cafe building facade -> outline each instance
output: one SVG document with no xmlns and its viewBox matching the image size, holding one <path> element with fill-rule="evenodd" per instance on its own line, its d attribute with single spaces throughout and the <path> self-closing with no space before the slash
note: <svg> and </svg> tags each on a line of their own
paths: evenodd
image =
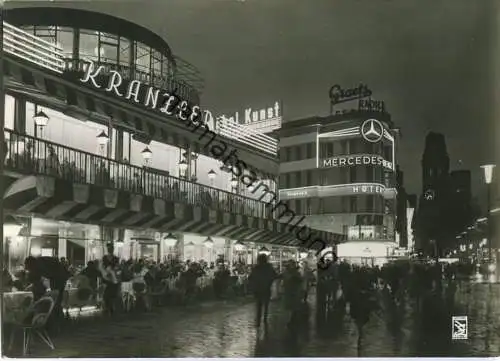
<svg viewBox="0 0 500 361">
<path fill-rule="evenodd" d="M 158 101 L 158 94 L 175 95 L 182 106 L 199 109 L 203 80 L 194 66 L 176 56 L 168 45 L 160 36 L 140 26 L 109 15 L 81 10 L 37 7 L 4 11 L 5 146 L 4 173 L 4 246 L 6 261 L 11 268 L 18 267 L 27 255 L 65 257 L 77 266 L 103 256 L 105 242 L 114 242 L 117 254 L 122 258 L 148 258 L 161 262 L 171 257 L 212 260 L 221 253 L 227 259 L 252 261 L 259 251 L 275 252 L 276 247 L 286 253 L 302 245 L 293 233 L 285 232 L 285 225 L 275 218 L 268 204 L 261 200 L 262 195 L 240 184 L 233 171 L 235 160 L 245 161 L 245 172 L 253 172 L 268 191 L 277 191 L 275 182 L 279 169 L 276 140 L 256 134 L 259 143 L 243 142 L 218 134 L 222 142 L 239 156 L 223 161 L 214 156 L 203 138 L 170 113 L 147 106 L 147 102 Z M 342 240 L 341 235 L 316 230 L 317 236 L 333 244 Z M 216 124 L 210 111 L 200 112 L 206 123 Z"/>
</svg>

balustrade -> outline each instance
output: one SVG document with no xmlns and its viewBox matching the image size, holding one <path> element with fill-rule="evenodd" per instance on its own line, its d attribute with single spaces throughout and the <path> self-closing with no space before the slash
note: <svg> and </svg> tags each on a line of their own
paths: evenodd
<svg viewBox="0 0 500 361">
<path fill-rule="evenodd" d="M 25 174 L 47 175 L 81 184 L 90 184 L 108 188 L 116 189 L 176 202 L 217 209 L 227 212 L 262 218 L 270 218 L 272 212 L 265 202 L 221 190 L 168 175 L 158 173 L 144 167 L 140 167 L 118 161 L 26 135 L 22 135 L 10 130 L 5 130 L 6 146 L 5 169 Z"/>
</svg>

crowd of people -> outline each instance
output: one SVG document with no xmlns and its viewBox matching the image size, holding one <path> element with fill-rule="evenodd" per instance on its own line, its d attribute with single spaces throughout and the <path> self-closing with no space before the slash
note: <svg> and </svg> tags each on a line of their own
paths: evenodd
<svg viewBox="0 0 500 361">
<path fill-rule="evenodd" d="M 66 260 L 49 257 L 28 257 L 25 262 L 25 270 L 14 277 L 4 270 L 4 284 L 8 289 L 32 290 L 34 302 L 45 295 L 48 290 L 58 290 L 54 315 L 63 315 L 63 299 L 65 291 L 70 283 L 102 307 L 105 312 L 111 315 L 123 306 L 124 294 L 132 295 L 135 307 L 149 309 L 153 301 L 168 301 L 179 304 L 187 304 L 208 297 L 219 299 L 235 296 L 253 295 L 256 303 L 256 325 L 260 326 L 263 320 L 267 323 L 270 302 L 274 294 L 279 293 L 284 307 L 290 314 L 289 324 L 294 325 L 307 312 L 308 298 L 311 289 L 315 288 L 317 311 L 321 313 L 331 308 L 348 309 L 349 314 L 360 328 L 368 321 L 371 313 L 378 308 L 380 293 L 386 294 L 396 304 L 407 296 L 417 300 L 425 298 L 427 294 L 437 292 L 453 280 L 470 278 L 474 268 L 466 264 L 454 264 L 446 265 L 411 262 L 393 262 L 380 267 L 373 267 L 354 265 L 336 259 L 328 261 L 328 267 L 311 267 L 308 262 L 285 261 L 281 271 L 270 263 L 266 255 L 260 253 L 255 266 L 235 263 L 230 267 L 222 261 L 211 263 L 203 262 L 182 262 L 176 259 L 158 263 L 141 260 L 120 260 L 114 254 L 113 243 L 107 245 L 107 253 L 102 260 L 90 261 L 84 269 L 76 270 L 69 266 Z"/>
</svg>

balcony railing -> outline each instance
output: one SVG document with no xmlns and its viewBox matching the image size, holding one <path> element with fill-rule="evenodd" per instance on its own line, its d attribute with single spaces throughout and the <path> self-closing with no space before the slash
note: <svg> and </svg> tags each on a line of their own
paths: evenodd
<svg viewBox="0 0 500 361">
<path fill-rule="evenodd" d="M 65 66 L 62 53 L 62 49 L 55 44 L 43 40 L 24 31 L 5 22 L 3 22 L 3 51 L 9 54 L 13 55 L 22 59 L 58 73 L 62 73 Z"/>
<path fill-rule="evenodd" d="M 81 184 L 88 184 L 125 191 L 171 201 L 215 209 L 230 213 L 263 218 L 271 218 L 271 208 L 264 202 L 171 176 L 152 171 L 145 168 L 123 163 L 100 156 L 29 136 L 16 133 L 10 130 L 5 130 L 5 134 L 7 150 L 5 164 L 6 169 L 20 173 L 27 174 L 47 175 Z"/>
</svg>

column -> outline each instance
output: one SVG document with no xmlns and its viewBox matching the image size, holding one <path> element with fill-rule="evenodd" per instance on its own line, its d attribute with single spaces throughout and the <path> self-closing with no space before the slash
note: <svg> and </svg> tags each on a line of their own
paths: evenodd
<svg viewBox="0 0 500 361">
<path fill-rule="evenodd" d="M 58 252 L 57 254 L 58 258 L 63 258 L 61 257 L 67 258 L 67 229 L 65 228 L 59 228 L 58 235 L 59 236 L 58 241 Z"/>
<path fill-rule="evenodd" d="M 23 99 L 15 98 L 14 124 L 14 130 L 19 133 L 22 134 L 26 134 L 26 101 Z"/>
<path fill-rule="evenodd" d="M 182 234 L 175 234 L 175 235 L 178 240 L 176 247 L 176 252 L 178 256 L 179 260 L 183 261 L 184 259 L 184 235 Z"/>
<path fill-rule="evenodd" d="M 232 254 L 231 249 L 232 241 L 228 239 L 225 239 L 224 252 L 224 258 L 225 262 L 227 262 L 230 268 L 232 265 Z"/>
<path fill-rule="evenodd" d="M 116 129 L 116 133 L 115 152 L 115 160 L 119 161 L 123 161 L 123 152 L 124 148 L 123 143 L 124 139 L 124 135 L 122 130 Z"/>
</svg>

